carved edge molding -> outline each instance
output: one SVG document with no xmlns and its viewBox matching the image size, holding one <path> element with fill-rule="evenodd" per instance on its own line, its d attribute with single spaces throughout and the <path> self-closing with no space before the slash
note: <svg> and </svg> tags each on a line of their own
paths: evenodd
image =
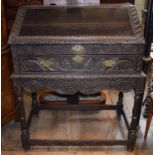
<svg viewBox="0 0 155 155">
<path fill-rule="evenodd" d="M 13 80 L 14 86 L 16 93 L 18 92 L 19 88 L 22 88 L 29 92 L 36 92 L 42 89 L 46 88 L 54 90 L 59 93 L 64 94 L 75 94 L 76 92 L 80 92 L 86 94 L 93 94 L 98 92 L 102 90 L 103 89 L 112 89 L 124 92 L 127 92 L 133 89 L 138 93 L 142 93 L 144 91 L 145 81 L 145 76 L 139 76 L 135 77 L 128 75 L 130 77 L 116 77 L 110 76 L 109 78 L 105 77 L 101 78 L 99 77 L 93 78 L 89 77 L 85 78 L 84 79 L 82 75 L 80 78 L 71 77 L 67 79 L 64 75 L 64 78 L 49 78 L 45 76 L 43 77 L 45 78 L 25 78 L 27 77 L 20 78 L 23 76 L 14 75 L 16 76 L 12 76 Z"/>
<path fill-rule="evenodd" d="M 16 16 L 15 23 L 13 25 L 10 35 L 8 40 L 8 44 L 10 44 L 14 42 L 16 42 L 17 38 L 18 34 L 19 36 L 20 30 L 20 29 L 24 21 L 24 17 L 26 13 L 26 9 L 24 8 L 19 8 Z"/>
<path fill-rule="evenodd" d="M 32 40 L 32 36 L 19 36 L 21 26 L 22 26 L 24 19 L 25 14 L 28 8 L 24 7 L 19 9 L 17 13 L 17 16 L 11 34 L 9 38 L 9 44 L 23 44 L 29 42 L 29 44 L 36 44 L 34 43 L 41 44 L 46 43 L 46 44 L 69 43 L 93 43 L 99 44 L 100 43 L 108 44 L 121 43 L 125 43 L 129 44 L 133 43 L 140 44 L 144 44 L 144 40 L 141 30 L 135 7 L 132 5 L 121 5 L 119 6 L 127 7 L 130 20 L 132 29 L 134 34 L 134 36 L 120 36 L 122 35 L 114 36 L 109 36 L 97 35 L 91 36 L 93 35 L 86 35 L 81 37 L 62 35 L 60 33 L 60 36 L 33 36 L 33 38 Z M 42 8 L 40 7 L 31 7 L 32 9 L 37 8 Z M 113 5 L 113 7 L 116 7 L 118 5 Z"/>
</svg>

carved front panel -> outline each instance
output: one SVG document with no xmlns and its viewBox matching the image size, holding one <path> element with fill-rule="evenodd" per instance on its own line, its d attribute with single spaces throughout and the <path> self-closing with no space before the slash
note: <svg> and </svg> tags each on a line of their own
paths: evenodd
<svg viewBox="0 0 155 155">
<path fill-rule="evenodd" d="M 114 74 L 110 74 L 112 75 L 106 74 L 77 74 L 79 75 L 71 74 L 65 74 L 57 73 L 53 75 L 47 74 L 42 75 L 42 74 L 33 75 L 25 74 L 26 75 L 13 74 L 12 76 L 15 88 L 17 88 L 15 93 L 18 93 L 18 88 L 22 88 L 21 87 L 30 92 L 35 92 L 44 88 L 46 88 L 54 90 L 59 93 L 64 94 L 74 94 L 78 92 L 80 92 L 84 94 L 94 94 L 101 91 L 103 88 L 106 89 L 113 89 L 125 92 L 129 91 L 133 89 L 137 92 L 143 92 L 145 83 L 145 75 L 143 74 L 118 74 L 120 75 Z"/>
<path fill-rule="evenodd" d="M 141 71 L 142 57 L 143 46 L 139 45 L 117 45 L 85 44 L 72 44 L 74 45 L 68 44 L 62 45 L 18 45 L 12 46 L 12 51 L 14 63 L 14 68 L 15 72 L 58 72 L 70 72 L 74 71 L 95 72 L 118 73 L 138 73 Z"/>
<path fill-rule="evenodd" d="M 54 55 L 42 56 L 38 56 L 20 57 L 19 60 L 19 71 L 22 72 L 70 72 L 74 71 L 87 72 L 104 72 L 109 73 L 120 72 L 124 73 L 135 72 L 137 71 L 137 58 L 134 56 L 130 56 L 112 55 L 114 56 L 106 55 L 83 55 L 76 54 L 72 55 Z"/>
</svg>

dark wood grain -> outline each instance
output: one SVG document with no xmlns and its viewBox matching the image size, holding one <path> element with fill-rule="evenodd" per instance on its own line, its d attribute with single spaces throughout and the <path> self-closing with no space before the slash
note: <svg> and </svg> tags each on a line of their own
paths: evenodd
<svg viewBox="0 0 155 155">
<path fill-rule="evenodd" d="M 43 1 L 41 0 L 32 0 L 28 1 L 22 0 L 6 0 L 4 1 L 6 9 L 6 14 L 7 24 L 9 32 L 10 32 L 13 25 L 14 19 L 15 19 L 18 8 L 25 5 L 42 5 L 43 3 Z"/>
<path fill-rule="evenodd" d="M 16 21 L 9 38 L 9 43 L 12 49 L 13 59 L 15 71 L 12 75 L 15 91 L 18 97 L 18 104 L 20 105 L 21 133 L 21 137 L 22 145 L 25 150 L 29 150 L 31 145 L 67 145 L 94 145 L 102 144 L 105 145 L 127 145 L 128 151 L 133 151 L 136 142 L 137 132 L 141 110 L 142 98 L 145 82 L 145 74 L 143 74 L 141 68 L 144 40 L 139 23 L 135 7 L 133 5 L 123 4 L 118 5 L 114 4 L 108 5 L 104 5 L 97 6 L 83 6 L 51 7 L 25 7 L 20 9 L 17 15 Z M 33 140 L 33 144 L 29 136 L 29 129 L 31 122 L 36 110 L 92 110 L 115 110 L 117 111 L 118 115 L 122 114 L 129 131 L 128 135 L 128 139 L 122 142 L 116 140 L 99 142 L 99 141 L 74 141 L 59 141 Z M 114 89 L 122 92 L 119 96 L 119 100 L 117 106 L 88 104 L 79 104 L 79 98 L 78 93 L 87 94 L 95 94 L 104 89 Z M 48 105 L 38 104 L 36 101 L 36 97 L 35 93 L 44 88 L 51 90 L 64 95 L 69 95 L 68 102 L 72 104 Z M 122 93 L 127 92 L 133 90 L 135 91 L 135 101 L 132 120 L 130 126 L 125 115 L 123 112 L 123 97 Z M 27 123 L 25 116 L 25 112 L 22 97 L 22 90 L 25 90 L 33 94 L 32 97 L 32 109 Z M 140 68 L 134 72 L 128 68 L 130 64 L 124 62 L 119 67 L 117 66 L 121 61 L 119 58 L 120 55 L 129 57 L 131 56 L 138 58 L 136 63 L 133 64 L 134 68 Z M 120 23 L 125 23 L 131 26 L 127 26 L 125 31 L 128 33 L 122 34 Z M 92 25 L 97 22 L 96 28 L 98 28 L 95 32 L 90 30 L 94 29 Z M 83 34 L 83 24 L 87 24 L 86 32 Z M 102 59 L 106 56 L 106 60 L 99 60 L 99 54 Z M 136 46 L 136 52 L 131 54 L 131 52 Z M 54 24 L 59 26 L 52 30 Z M 98 65 L 102 65 L 102 69 L 98 71 L 99 67 Z M 62 23 L 66 23 L 70 23 L 64 27 Z M 89 45 L 93 50 L 94 51 L 89 50 Z M 113 27 L 108 27 L 114 23 Z M 104 34 L 107 29 L 108 34 Z M 102 30 L 98 27 L 103 26 Z M 115 59 L 111 58 L 116 55 Z M 71 31 L 67 30 L 71 27 Z M 112 67 L 116 65 L 115 69 Z M 129 60 L 133 61 L 134 58 Z M 90 59 L 86 59 L 88 56 Z"/>
<path fill-rule="evenodd" d="M 4 124 L 11 120 L 15 118 L 16 110 L 16 105 L 15 98 L 13 92 L 12 83 L 10 77 L 11 74 L 13 69 L 12 66 L 11 55 L 10 50 L 7 44 L 8 34 L 7 30 L 7 26 L 5 14 L 5 9 L 3 1 L 2 2 L 2 39 L 1 46 L 2 44 L 1 55 L 1 74 L 2 74 L 1 78 L 1 82 L 2 86 L 1 87 L 1 92 L 2 98 L 1 96 L 1 101 L 2 115 L 1 113 L 2 124 Z"/>
<path fill-rule="evenodd" d="M 21 1 L 17 0 L 5 0 L 7 18 L 8 26 L 9 31 L 11 31 L 11 30 L 13 23 L 14 20 L 18 9 L 20 6 L 29 5 L 43 5 L 43 0 L 32 0 L 28 1 L 22 0 Z M 135 2 L 135 0 L 102 0 L 99 2 L 104 3 L 130 3 L 134 4 Z"/>
</svg>

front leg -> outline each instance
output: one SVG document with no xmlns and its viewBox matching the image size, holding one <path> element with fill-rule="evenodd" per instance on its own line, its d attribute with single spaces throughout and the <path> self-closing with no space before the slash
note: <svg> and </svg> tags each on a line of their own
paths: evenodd
<svg viewBox="0 0 155 155">
<path fill-rule="evenodd" d="M 29 136 L 27 125 L 26 120 L 25 113 L 25 109 L 23 104 L 23 100 L 22 91 L 19 87 L 18 89 L 17 94 L 17 100 L 19 107 L 20 117 L 21 131 L 21 138 L 22 146 L 24 150 L 28 150 L 30 149 Z"/>
<path fill-rule="evenodd" d="M 117 106 L 117 116 L 120 120 L 121 114 L 122 116 L 123 106 L 123 96 L 124 96 L 122 92 L 119 92 Z"/>
<path fill-rule="evenodd" d="M 38 118 L 39 112 L 38 108 L 37 110 L 38 104 L 37 97 L 37 93 L 35 92 L 36 93 L 32 93 L 32 106 L 33 116 L 36 118 Z"/>
<path fill-rule="evenodd" d="M 142 105 L 143 93 L 141 93 L 135 92 L 134 102 L 134 106 L 132 112 L 132 118 L 129 131 L 128 135 L 128 139 L 127 150 L 129 151 L 133 151 L 135 146 L 137 135 L 138 131 L 139 123 L 141 112 Z"/>
</svg>

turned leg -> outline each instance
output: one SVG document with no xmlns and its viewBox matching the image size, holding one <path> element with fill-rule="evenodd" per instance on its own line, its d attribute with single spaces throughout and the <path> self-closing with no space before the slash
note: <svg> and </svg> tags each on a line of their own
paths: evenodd
<svg viewBox="0 0 155 155">
<path fill-rule="evenodd" d="M 39 110 L 37 108 L 38 103 L 37 100 L 37 93 L 32 93 L 32 106 L 33 116 L 36 118 L 38 118 Z"/>
<path fill-rule="evenodd" d="M 27 127 L 26 119 L 25 115 L 25 111 L 23 103 L 22 90 L 19 90 L 17 94 L 17 101 L 19 106 L 20 116 L 21 131 L 21 138 L 22 146 L 24 150 L 28 150 L 30 149 L 29 136 L 28 130 Z"/>
<path fill-rule="evenodd" d="M 124 96 L 122 92 L 119 92 L 118 100 L 117 105 L 117 114 L 118 118 L 120 118 L 122 113 L 123 107 L 123 96 Z"/>
<path fill-rule="evenodd" d="M 139 124 L 140 116 L 141 112 L 142 104 L 143 93 L 139 93 L 135 92 L 134 106 L 132 112 L 132 118 L 129 131 L 128 135 L 128 139 L 127 150 L 129 151 L 133 151 L 135 146 L 137 136 Z"/>
<path fill-rule="evenodd" d="M 15 122 L 20 122 L 21 121 L 20 118 L 21 117 L 20 114 L 20 108 L 18 103 L 17 106 L 16 115 Z"/>
</svg>

